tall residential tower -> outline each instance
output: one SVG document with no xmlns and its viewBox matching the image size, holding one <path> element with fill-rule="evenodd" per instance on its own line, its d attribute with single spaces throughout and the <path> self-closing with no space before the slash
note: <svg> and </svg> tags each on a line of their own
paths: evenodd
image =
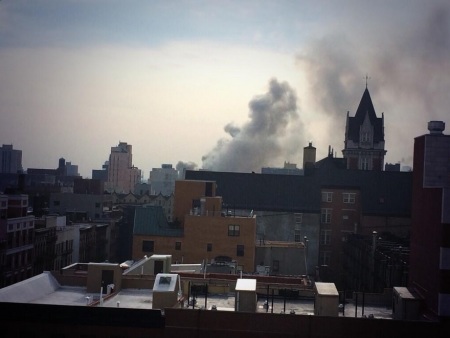
<svg viewBox="0 0 450 338">
<path fill-rule="evenodd" d="M 141 170 L 132 165 L 132 146 L 127 144 L 126 142 L 120 142 L 118 146 L 114 147 L 111 147 L 111 154 L 110 154 L 107 168 L 108 176 L 107 182 L 105 184 L 105 188 L 108 192 L 127 193 L 132 192 L 136 184 L 140 182 L 141 174 Z"/>
<path fill-rule="evenodd" d="M 13 149 L 13 145 L 7 145 L 3 144 L 0 148 L 0 173 L 17 173 L 22 171 L 22 151 Z"/>
</svg>

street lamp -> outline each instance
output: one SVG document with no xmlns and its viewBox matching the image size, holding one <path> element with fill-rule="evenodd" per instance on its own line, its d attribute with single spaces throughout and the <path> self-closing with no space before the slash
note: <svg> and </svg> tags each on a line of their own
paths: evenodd
<svg viewBox="0 0 450 338">
<path fill-rule="evenodd" d="M 307 236 L 304 236 L 304 244 L 305 252 L 304 250 L 305 266 L 305 273 L 307 277 L 308 275 L 307 258 L 308 241 Z"/>
</svg>

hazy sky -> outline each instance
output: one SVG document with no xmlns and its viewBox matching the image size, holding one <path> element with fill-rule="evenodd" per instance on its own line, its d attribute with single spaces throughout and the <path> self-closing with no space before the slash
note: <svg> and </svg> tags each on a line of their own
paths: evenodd
<svg viewBox="0 0 450 338">
<path fill-rule="evenodd" d="M 14 149 L 22 150 L 24 168 L 56 168 L 60 156 L 78 166 L 81 176 L 90 177 L 92 169 L 100 169 L 109 156 L 111 148 L 124 141 L 133 146 L 133 164 L 143 171 L 144 178 L 148 178 L 150 170 L 164 164 L 189 164 L 194 167 L 228 171 L 260 172 L 261 167 L 282 167 L 285 161 L 302 166 L 302 149 L 311 141 L 317 149 L 317 160 L 326 157 L 330 145 L 338 157 L 342 157 L 347 110 L 354 115 L 365 88 L 365 76 L 369 75 L 368 86 L 378 118 L 384 112 L 386 151 L 386 162 L 412 166 L 413 138 L 427 133 L 427 121 L 442 120 L 450 127 L 450 2 L 433 0 L 393 0 L 365 1 L 361 0 L 297 1 L 220 1 L 10 0 L 1 0 L 0 5 L 0 144 L 13 144 Z"/>
</svg>

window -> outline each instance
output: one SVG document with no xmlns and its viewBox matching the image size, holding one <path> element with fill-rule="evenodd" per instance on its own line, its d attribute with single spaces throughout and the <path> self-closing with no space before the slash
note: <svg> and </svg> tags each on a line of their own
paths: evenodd
<svg viewBox="0 0 450 338">
<path fill-rule="evenodd" d="M 240 226 L 238 225 L 229 225 L 228 228 L 228 236 L 239 236 L 240 234 Z"/>
<path fill-rule="evenodd" d="M 154 241 L 152 241 L 144 240 L 142 243 L 142 251 L 147 252 L 154 252 Z"/>
<path fill-rule="evenodd" d="M 56 200 L 54 202 L 53 200 L 53 205 L 56 206 L 60 206 L 60 201 Z"/>
<path fill-rule="evenodd" d="M 365 131 L 361 132 L 361 142 L 370 142 L 370 133 L 368 131 Z"/>
<path fill-rule="evenodd" d="M 295 220 L 294 237 L 294 241 L 296 242 L 300 242 L 301 240 L 301 229 L 303 214 L 301 213 L 295 213 L 294 216 Z"/>
<path fill-rule="evenodd" d="M 242 256 L 240 257 L 244 256 L 244 245 L 237 245 L 237 251 L 236 255 L 238 256 Z"/>
<path fill-rule="evenodd" d="M 273 260 L 273 264 L 272 269 L 273 272 L 278 272 L 279 270 L 279 262 L 280 264 L 279 260 Z"/>
<path fill-rule="evenodd" d="M 361 159 L 361 170 L 369 170 L 369 163 L 368 158 L 364 157 L 362 158 Z"/>
<path fill-rule="evenodd" d="M 100 203 L 98 202 L 95 203 L 95 208 L 100 208 Z"/>
<path fill-rule="evenodd" d="M 212 250 L 212 243 L 207 243 L 207 252 L 211 252 Z"/>
<path fill-rule="evenodd" d="M 321 230 L 320 237 L 320 244 L 323 245 L 329 245 L 331 241 L 331 230 Z"/>
<path fill-rule="evenodd" d="M 297 226 L 302 224 L 302 218 L 303 214 L 301 213 L 296 213 L 294 214 L 296 227 L 297 229 Z"/>
<path fill-rule="evenodd" d="M 322 208 L 321 211 L 321 222 L 324 223 L 331 223 L 331 215 L 332 209 L 326 208 Z"/>
<path fill-rule="evenodd" d="M 300 242 L 302 241 L 301 236 L 301 231 L 296 229 L 295 231 L 294 229 L 294 241 L 296 242 Z"/>
<path fill-rule="evenodd" d="M 177 241 L 176 243 L 175 241 L 175 250 L 181 250 L 181 242 Z"/>
<path fill-rule="evenodd" d="M 345 203 L 349 203 L 354 204 L 355 202 L 355 198 L 356 194 L 354 193 L 343 193 L 343 202 Z"/>
<path fill-rule="evenodd" d="M 333 193 L 331 192 L 322 192 L 322 202 L 332 202 L 332 197 Z"/>
<path fill-rule="evenodd" d="M 323 265 L 328 265 L 330 264 L 331 252 L 329 251 L 324 251 L 320 253 L 320 264 Z"/>
</svg>

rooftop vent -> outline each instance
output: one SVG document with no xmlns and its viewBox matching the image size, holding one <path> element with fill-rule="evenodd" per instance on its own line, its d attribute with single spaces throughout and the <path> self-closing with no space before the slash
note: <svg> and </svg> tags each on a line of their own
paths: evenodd
<svg viewBox="0 0 450 338">
<path fill-rule="evenodd" d="M 442 134 L 445 129 L 445 123 L 442 121 L 431 121 L 429 122 L 428 123 L 428 129 L 430 132 L 430 134 Z"/>
</svg>

